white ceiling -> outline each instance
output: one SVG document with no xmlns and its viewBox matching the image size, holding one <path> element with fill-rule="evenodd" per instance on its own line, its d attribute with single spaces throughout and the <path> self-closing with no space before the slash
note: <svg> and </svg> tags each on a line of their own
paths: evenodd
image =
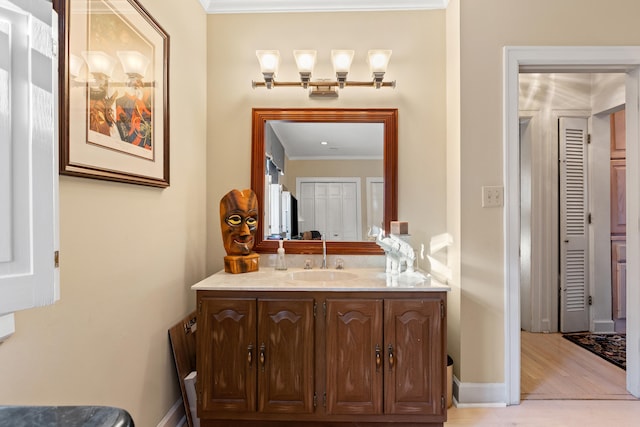
<svg viewBox="0 0 640 427">
<path fill-rule="evenodd" d="M 317 159 L 372 159 L 383 160 L 384 128 L 384 123 L 325 123 L 291 122 L 278 120 L 269 122 L 285 150 L 287 157 L 292 160 Z M 324 141 L 326 145 L 320 143 Z"/>
<path fill-rule="evenodd" d="M 328 12 L 351 11 L 380 11 L 446 9 L 449 0 L 199 0 L 206 12 L 212 14 L 235 13 L 258 13 L 281 12 Z"/>
</svg>

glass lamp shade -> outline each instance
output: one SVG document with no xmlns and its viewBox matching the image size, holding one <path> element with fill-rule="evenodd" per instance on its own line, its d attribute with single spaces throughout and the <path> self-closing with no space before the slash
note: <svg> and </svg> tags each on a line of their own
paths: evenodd
<svg viewBox="0 0 640 427">
<path fill-rule="evenodd" d="M 256 55 L 259 61 L 262 74 L 263 73 L 271 73 L 275 76 L 277 72 L 279 65 L 279 59 L 280 55 L 278 50 L 257 50 Z"/>
<path fill-rule="evenodd" d="M 83 59 L 76 55 L 70 53 L 69 56 L 69 73 L 71 77 L 75 79 L 79 77 L 84 62 Z"/>
<path fill-rule="evenodd" d="M 104 75 L 108 77 L 111 77 L 114 67 L 116 63 L 116 60 L 104 52 L 102 51 L 84 51 L 81 53 L 84 58 L 87 64 L 88 68 L 91 73 Z"/>
<path fill-rule="evenodd" d="M 348 73 L 353 59 L 354 54 L 354 50 L 332 50 L 331 54 L 333 66 L 336 73 Z"/>
<path fill-rule="evenodd" d="M 142 77 L 145 75 L 148 66 L 151 61 L 141 53 L 137 51 L 117 51 L 116 53 L 120 61 L 124 71 L 128 75 L 136 75 Z"/>
<path fill-rule="evenodd" d="M 389 61 L 392 51 L 390 50 L 368 50 L 368 60 L 371 72 L 374 73 L 384 73 L 386 72 Z"/>
<path fill-rule="evenodd" d="M 298 70 L 301 73 L 312 73 L 315 65 L 316 59 L 316 50 L 294 50 L 293 52 Z"/>
</svg>

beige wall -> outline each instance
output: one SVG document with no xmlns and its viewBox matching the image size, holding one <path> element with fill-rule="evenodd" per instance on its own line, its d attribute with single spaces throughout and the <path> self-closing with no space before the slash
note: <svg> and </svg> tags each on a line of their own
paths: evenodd
<svg viewBox="0 0 640 427">
<path fill-rule="evenodd" d="M 53 306 L 16 313 L 16 335 L 0 346 L 0 402 L 7 404 L 101 404 L 121 406 L 131 411 L 140 426 L 155 425 L 177 399 L 178 393 L 166 329 L 193 309 L 194 296 L 188 287 L 206 274 L 221 269 L 224 250 L 220 239 L 218 203 L 227 190 L 250 187 L 251 107 L 374 107 L 399 109 L 399 219 L 408 221 L 415 243 L 428 243 L 432 238 L 448 231 L 453 239 L 448 258 L 452 288 L 449 310 L 449 346 L 456 360 L 456 375 L 464 382 L 504 382 L 504 313 L 503 210 L 480 208 L 481 185 L 503 185 L 502 136 L 502 50 L 505 45 L 640 45 L 640 4 L 635 0 L 600 1 L 556 0 L 452 0 L 448 11 L 288 14 L 205 15 L 197 0 L 182 1 L 180 7 L 167 0 L 142 0 L 143 4 L 171 36 L 171 187 L 165 190 L 65 177 L 60 179 L 61 301 Z M 310 100 L 300 88 L 251 89 L 251 79 L 261 79 L 254 51 L 261 48 L 278 48 L 282 55 L 282 79 L 297 80 L 291 49 L 316 47 L 321 63 L 327 63 L 330 48 L 356 48 L 353 79 L 366 79 L 365 50 L 382 47 L 394 49 L 387 77 L 398 80 L 396 90 L 348 88 L 335 100 Z M 331 77 L 330 66 L 318 66 L 316 77 Z"/>
<path fill-rule="evenodd" d="M 635 21 L 640 14 L 640 3 L 634 0 L 620 0 L 615 2 L 570 0 L 559 2 L 552 0 L 474 0 L 460 2 L 460 75 L 460 151 L 459 155 L 460 175 L 459 211 L 447 213 L 453 215 L 460 214 L 460 247 L 461 291 L 459 340 L 460 344 L 460 379 L 464 382 L 504 382 L 504 273 L 503 218 L 501 209 L 482 209 L 480 203 L 481 185 L 503 185 L 502 114 L 502 50 L 507 45 L 640 45 L 640 29 Z"/>
<path fill-rule="evenodd" d="M 399 219 L 407 221 L 414 241 L 428 243 L 432 236 L 445 232 L 445 78 L 444 11 L 407 12 L 315 13 L 213 15 L 208 16 L 208 78 L 209 100 L 208 109 L 207 198 L 208 202 L 207 271 L 213 273 L 221 268 L 224 251 L 220 238 L 218 205 L 221 197 L 232 188 L 246 188 L 250 186 L 251 112 L 252 107 L 375 108 L 399 108 Z M 357 80 L 369 80 L 366 51 L 372 48 L 391 48 L 393 52 L 387 77 L 398 81 L 396 89 L 345 88 L 338 99 L 313 100 L 300 88 L 251 89 L 251 81 L 262 79 L 255 53 L 256 49 L 279 49 L 281 54 L 280 80 L 298 80 L 292 49 L 318 49 L 318 63 L 315 78 L 333 78 L 329 57 L 331 48 L 353 48 L 356 52 L 350 78 Z"/>
<path fill-rule="evenodd" d="M 195 297 L 188 287 L 205 276 L 205 217 L 206 67 L 205 56 L 206 17 L 198 0 L 181 1 L 179 8 L 170 0 L 141 0 L 142 4 L 170 35 L 170 93 L 171 187 L 162 189 L 70 177 L 60 177 L 60 200 L 61 300 L 54 305 L 16 313 L 16 334 L 0 346 L 0 404 L 57 405 L 114 405 L 129 410 L 139 427 L 155 426 L 180 396 L 167 334 L 169 328 L 193 309 Z"/>
</svg>

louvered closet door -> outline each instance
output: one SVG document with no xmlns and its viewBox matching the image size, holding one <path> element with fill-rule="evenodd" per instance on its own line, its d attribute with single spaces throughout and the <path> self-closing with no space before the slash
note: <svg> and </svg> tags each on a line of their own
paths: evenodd
<svg viewBox="0 0 640 427">
<path fill-rule="evenodd" d="M 573 332 L 589 330 L 588 294 L 588 231 L 587 216 L 588 210 L 587 187 L 587 118 L 560 118 L 560 250 L 561 262 L 560 267 L 561 293 L 560 328 L 562 332 Z"/>
</svg>

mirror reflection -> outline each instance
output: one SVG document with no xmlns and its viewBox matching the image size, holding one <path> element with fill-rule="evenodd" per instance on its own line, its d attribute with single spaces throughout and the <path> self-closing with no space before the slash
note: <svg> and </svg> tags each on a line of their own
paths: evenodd
<svg viewBox="0 0 640 427">
<path fill-rule="evenodd" d="M 287 253 L 321 253 L 323 236 L 329 252 L 335 254 L 381 254 L 381 249 L 367 233 L 374 224 L 388 232 L 390 221 L 397 218 L 397 109 L 268 109 L 254 108 L 252 114 L 252 140 L 251 187 L 260 202 L 260 218 L 254 251 L 266 253 L 275 252 L 281 239 L 286 239 L 285 246 Z"/>
<path fill-rule="evenodd" d="M 282 120 L 268 120 L 265 124 L 265 179 L 263 232 L 265 239 L 317 240 L 323 237 L 328 241 L 352 241 L 375 240 L 368 237 L 368 231 L 373 225 L 383 228 L 384 186 L 383 148 L 384 136 L 384 124 L 375 123 L 295 122 Z"/>
</svg>

